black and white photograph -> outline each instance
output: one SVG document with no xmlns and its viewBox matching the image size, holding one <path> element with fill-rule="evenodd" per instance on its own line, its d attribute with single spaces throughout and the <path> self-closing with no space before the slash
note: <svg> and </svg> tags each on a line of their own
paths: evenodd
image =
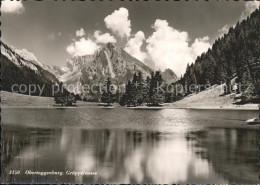
<svg viewBox="0 0 260 185">
<path fill-rule="evenodd" d="M 238 1 L 215 0 L 209 1 L 159 0 L 26 0 L 1 0 L 1 40 L 1 59 L 1 184 L 162 184 L 260 184 L 259 160 L 260 90 L 260 0 Z"/>
</svg>

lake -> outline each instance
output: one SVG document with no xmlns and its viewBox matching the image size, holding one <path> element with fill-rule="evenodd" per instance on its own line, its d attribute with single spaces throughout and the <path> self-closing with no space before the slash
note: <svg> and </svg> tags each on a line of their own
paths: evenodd
<svg viewBox="0 0 260 185">
<path fill-rule="evenodd" d="M 218 110 L 199 110 L 177 109 L 149 110 L 136 110 L 124 108 L 110 109 L 104 109 L 100 107 L 90 106 L 88 107 L 66 108 L 62 109 L 25 107 L 21 108 L 2 108 L 2 174 L 1 181 L 5 183 L 138 183 L 219 183 L 259 183 L 258 153 L 258 138 L 259 134 L 258 127 L 245 125 L 245 120 L 258 116 L 258 111 Z M 61 172 L 65 174 L 44 175 L 43 173 L 31 174 L 31 172 Z M 76 175 L 72 172 L 85 172 L 92 174 Z M 20 171 L 20 174 L 10 174 L 10 170 Z"/>
</svg>

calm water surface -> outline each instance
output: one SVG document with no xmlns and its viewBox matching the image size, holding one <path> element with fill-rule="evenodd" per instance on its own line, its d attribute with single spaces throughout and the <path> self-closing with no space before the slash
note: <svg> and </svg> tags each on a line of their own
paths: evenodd
<svg viewBox="0 0 260 185">
<path fill-rule="evenodd" d="M 244 121 L 258 115 L 257 111 L 198 110 L 171 109 L 157 110 L 134 110 L 122 108 L 112 109 L 103 109 L 99 107 L 79 107 L 67 109 L 41 108 L 2 108 L 2 174 L 1 181 L 7 183 L 85 183 L 89 182 L 96 183 L 205 183 L 259 183 L 258 178 L 259 173 L 258 162 L 258 127 L 247 126 Z M 74 176 L 70 175 L 50 175 L 46 176 L 36 175 L 25 175 L 26 170 L 45 172 L 52 171 L 67 172 L 65 171 L 88 172 L 97 172 L 97 175 Z M 9 175 L 10 170 L 21 170 L 20 175 Z"/>
</svg>

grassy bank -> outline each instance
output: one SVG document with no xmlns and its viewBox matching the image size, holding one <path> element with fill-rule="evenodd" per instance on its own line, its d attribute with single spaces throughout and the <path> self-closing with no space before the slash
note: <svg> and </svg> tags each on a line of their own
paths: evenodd
<svg viewBox="0 0 260 185">
<path fill-rule="evenodd" d="M 192 94 L 186 97 L 179 101 L 169 104 L 169 107 L 174 108 L 184 108 L 205 109 L 238 109 L 253 110 L 257 110 L 258 108 L 258 104 L 254 104 L 236 105 L 234 104 L 234 100 L 235 94 L 231 94 L 223 96 L 224 90 L 222 86 L 214 86 L 206 90 L 196 94 Z"/>
<path fill-rule="evenodd" d="M 3 91 L 1 91 L 1 106 L 51 106 L 55 103 L 54 102 L 53 98 L 49 97 L 45 97 L 31 96 L 20 94 Z"/>
<path fill-rule="evenodd" d="M 202 109 L 236 109 L 255 110 L 259 109 L 257 104 L 234 105 L 233 103 L 235 94 L 224 96 L 219 96 L 222 94 L 221 90 L 218 85 L 217 87 L 212 87 L 215 89 L 208 90 L 195 94 L 189 96 L 179 101 L 172 103 L 168 104 L 163 108 L 181 108 Z M 54 105 L 54 100 L 50 97 L 43 97 L 31 96 L 14 93 L 7 92 L 5 91 L 1 91 L 1 106 L 40 106 L 49 107 Z M 96 106 L 98 103 L 93 103 L 77 101 L 77 106 Z"/>
<path fill-rule="evenodd" d="M 8 92 L 4 91 L 1 91 L 1 106 L 17 107 L 21 107 L 26 106 L 31 107 L 29 106 L 46 107 L 53 107 L 54 104 L 55 106 L 54 99 L 55 98 L 50 97 L 46 97 L 32 96 L 15 93 Z M 79 106 L 97 106 L 97 103 L 93 102 L 89 102 L 77 101 L 76 105 Z M 66 108 L 72 108 L 70 107 L 63 107 Z"/>
</svg>

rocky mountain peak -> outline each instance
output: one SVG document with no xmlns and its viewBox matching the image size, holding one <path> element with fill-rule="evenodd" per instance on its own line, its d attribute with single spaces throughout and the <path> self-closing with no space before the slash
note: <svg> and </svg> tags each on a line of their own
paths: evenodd
<svg viewBox="0 0 260 185">
<path fill-rule="evenodd" d="M 170 84 L 168 83 L 173 83 L 177 81 L 178 81 L 178 78 L 177 75 L 173 72 L 174 71 L 168 68 L 163 72 L 162 73 L 162 77 L 166 82 L 166 83 Z"/>
<path fill-rule="evenodd" d="M 73 70 L 74 67 L 82 68 L 90 62 L 94 60 L 94 55 L 86 55 L 82 56 L 75 56 L 72 58 L 68 60 L 67 59 L 66 66 L 69 70 Z"/>
<path fill-rule="evenodd" d="M 142 72 L 144 77 L 148 76 L 153 70 L 146 65 L 135 58 L 129 54 L 124 50 L 113 43 L 107 43 L 94 54 L 93 55 L 75 56 L 68 60 L 67 61 L 64 67 L 43 64 L 39 62 L 34 54 L 29 52 L 26 50 L 19 50 L 13 51 L 12 49 L 8 49 L 7 45 L 2 45 L 2 52 L 10 61 L 14 62 L 17 66 L 24 65 L 28 66 L 33 70 L 38 71 L 37 68 L 41 68 L 51 73 L 58 79 L 66 85 L 72 84 L 87 84 L 102 83 L 109 77 L 114 83 L 125 84 L 130 79 L 131 79 L 134 73 Z M 171 82 L 176 81 L 177 78 L 174 72 L 168 69 L 161 74 L 166 80 Z M 80 93 L 79 91 L 74 93 Z"/>
</svg>

